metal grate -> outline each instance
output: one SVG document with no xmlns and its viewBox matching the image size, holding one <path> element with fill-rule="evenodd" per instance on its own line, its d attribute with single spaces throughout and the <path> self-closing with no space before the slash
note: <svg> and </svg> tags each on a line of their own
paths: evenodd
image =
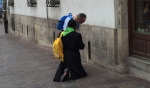
<svg viewBox="0 0 150 88">
<path fill-rule="evenodd" d="M 55 40 L 55 32 L 53 32 L 53 43 Z"/>
<path fill-rule="evenodd" d="M 36 0 L 27 0 L 27 6 L 30 7 L 36 7 L 37 3 Z"/>
<path fill-rule="evenodd" d="M 9 0 L 8 2 L 8 6 L 14 6 L 14 0 Z"/>
<path fill-rule="evenodd" d="M 11 20 L 11 26 L 13 31 L 15 31 L 15 22 L 13 17 Z"/>
<path fill-rule="evenodd" d="M 27 26 L 27 36 L 28 34 L 28 24 Z"/>
<path fill-rule="evenodd" d="M 91 59 L 91 44 L 89 40 L 88 42 L 88 57 L 90 61 Z"/>
<path fill-rule="evenodd" d="M 23 32 L 23 23 L 22 25 L 22 34 Z"/>
<path fill-rule="evenodd" d="M 60 0 L 46 0 L 46 3 L 47 7 L 59 7 L 60 3 Z"/>
</svg>

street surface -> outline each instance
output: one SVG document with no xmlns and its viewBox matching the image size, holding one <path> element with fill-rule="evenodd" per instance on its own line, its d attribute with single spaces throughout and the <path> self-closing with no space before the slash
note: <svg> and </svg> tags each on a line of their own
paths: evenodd
<svg viewBox="0 0 150 88">
<path fill-rule="evenodd" d="M 88 76 L 84 78 L 76 80 L 71 80 L 69 81 L 56 83 L 52 81 L 55 74 L 57 68 L 59 64 L 59 60 L 55 59 L 53 56 L 52 48 L 44 47 L 36 44 L 27 40 L 14 36 L 10 34 L 5 34 L 4 31 L 3 24 L 0 24 L 0 88 L 150 88 L 150 82 L 130 75 L 121 75 L 104 69 L 87 63 L 83 62 L 83 66 L 87 72 Z"/>
</svg>

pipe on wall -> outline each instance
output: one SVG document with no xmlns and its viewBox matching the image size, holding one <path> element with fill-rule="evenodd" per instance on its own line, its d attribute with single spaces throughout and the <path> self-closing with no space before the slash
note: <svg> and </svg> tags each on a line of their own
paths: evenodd
<svg viewBox="0 0 150 88">
<path fill-rule="evenodd" d="M 115 29 L 118 29 L 118 0 L 114 0 L 114 17 L 115 15 L 114 19 L 115 17 L 115 21 L 114 24 L 115 22 L 114 26 L 115 24 Z"/>
<path fill-rule="evenodd" d="M 47 20 L 48 18 L 48 8 L 46 4 L 46 8 Z"/>
<path fill-rule="evenodd" d="M 117 38 L 118 36 L 117 32 L 118 30 L 118 0 L 114 0 L 114 17 L 115 19 L 114 24 L 115 28 L 114 33 L 114 43 L 115 47 L 114 45 L 115 53 L 115 65 L 116 65 L 120 64 L 118 62 L 118 42 L 117 44 L 118 40 Z"/>
</svg>

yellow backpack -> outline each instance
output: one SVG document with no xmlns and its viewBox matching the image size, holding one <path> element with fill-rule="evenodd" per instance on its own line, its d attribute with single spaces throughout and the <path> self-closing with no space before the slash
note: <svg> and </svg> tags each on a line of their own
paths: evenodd
<svg viewBox="0 0 150 88">
<path fill-rule="evenodd" d="M 62 39 L 61 39 L 63 31 L 58 38 L 57 37 L 53 43 L 53 48 L 54 56 L 56 59 L 60 59 L 63 63 L 64 59 L 63 48 Z"/>
</svg>

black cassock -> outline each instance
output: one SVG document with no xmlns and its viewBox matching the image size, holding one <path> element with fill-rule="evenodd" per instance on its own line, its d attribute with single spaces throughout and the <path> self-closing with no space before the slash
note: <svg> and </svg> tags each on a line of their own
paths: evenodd
<svg viewBox="0 0 150 88">
<path fill-rule="evenodd" d="M 63 73 L 64 73 L 64 69 L 66 69 L 66 67 L 69 71 L 71 75 L 70 79 L 74 80 L 77 79 L 87 76 L 87 75 L 83 67 L 82 67 L 80 54 L 79 49 L 84 49 L 85 45 L 82 40 L 82 38 L 81 34 L 74 31 L 70 33 L 63 37 L 62 38 L 63 46 L 64 58 L 64 62 L 60 62 L 60 64 L 56 72 L 55 76 L 53 80 L 55 82 L 60 82 L 60 79 Z"/>
</svg>

